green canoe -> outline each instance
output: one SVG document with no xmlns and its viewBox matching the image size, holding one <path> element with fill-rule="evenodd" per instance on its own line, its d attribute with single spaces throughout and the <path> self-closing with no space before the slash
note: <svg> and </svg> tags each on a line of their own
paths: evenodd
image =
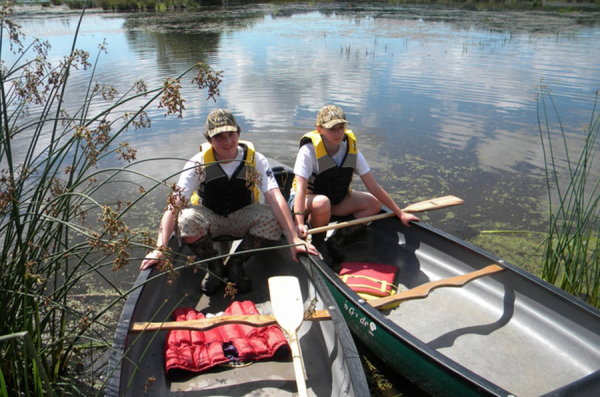
<svg viewBox="0 0 600 397">
<path fill-rule="evenodd" d="M 330 267 L 317 257 L 303 259 L 313 272 L 322 276 L 338 303 L 353 334 L 393 369 L 433 396 L 520 396 L 600 396 L 600 311 L 532 275 L 469 244 L 432 227 L 420 223 L 407 228 L 395 217 L 375 221 L 354 236 L 346 248 L 346 261 L 394 265 L 399 267 L 394 282 L 400 291 L 411 290 L 429 283 L 469 274 L 495 264 L 503 268 L 500 272 L 476 279 L 458 288 L 437 288 L 422 299 L 406 300 L 394 309 L 378 310 L 373 307 L 373 300 L 366 301 L 348 287 Z"/>
</svg>

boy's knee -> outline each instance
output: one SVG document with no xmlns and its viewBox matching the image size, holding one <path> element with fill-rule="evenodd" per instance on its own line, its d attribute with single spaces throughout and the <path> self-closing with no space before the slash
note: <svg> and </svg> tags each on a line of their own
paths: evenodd
<svg viewBox="0 0 600 397">
<path fill-rule="evenodd" d="M 364 202 L 365 206 L 363 208 L 367 211 L 362 215 L 366 216 L 370 216 L 379 213 L 382 207 L 382 203 L 376 198 L 370 194 L 367 197 L 366 201 Z"/>
<path fill-rule="evenodd" d="M 328 197 L 324 195 L 316 195 L 312 202 L 312 212 L 320 213 L 321 214 L 326 213 L 330 213 L 331 211 L 331 203 Z"/>
<path fill-rule="evenodd" d="M 192 219 L 184 219 L 179 221 L 176 230 L 177 236 L 183 239 L 186 243 L 191 242 L 188 240 L 194 241 L 199 238 L 203 237 L 208 234 L 208 226 L 202 223 L 196 222 Z"/>
<path fill-rule="evenodd" d="M 191 244 L 195 242 L 199 239 L 200 239 L 205 236 L 184 236 L 186 237 L 182 237 L 183 242 L 187 244 Z"/>
<path fill-rule="evenodd" d="M 373 197 L 372 209 L 373 209 L 375 213 L 381 212 L 380 211 L 382 207 L 382 203 L 380 201 Z"/>
</svg>

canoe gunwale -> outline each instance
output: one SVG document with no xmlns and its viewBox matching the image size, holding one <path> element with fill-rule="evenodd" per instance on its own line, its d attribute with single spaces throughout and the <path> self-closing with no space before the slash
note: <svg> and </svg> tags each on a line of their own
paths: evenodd
<svg viewBox="0 0 600 397">
<path fill-rule="evenodd" d="M 364 369 L 361 362 L 360 355 L 357 350 L 350 350 L 347 346 L 355 346 L 352 334 L 341 311 L 338 307 L 337 303 L 329 290 L 320 273 L 315 274 L 315 278 L 311 270 L 311 262 L 306 254 L 302 254 L 297 257 L 304 267 L 330 314 L 331 318 L 335 325 L 334 329 L 337 336 L 342 342 L 341 344 L 348 365 L 350 369 L 349 373 L 352 377 L 355 374 L 364 374 Z M 355 379 L 351 382 L 354 386 L 355 390 L 357 396 L 370 396 L 369 387 L 365 376 L 360 376 L 360 379 Z M 329 292 L 324 295 L 323 291 Z"/>
<path fill-rule="evenodd" d="M 119 396 L 122 365 L 125 353 L 129 332 L 130 324 L 135 312 L 139 298 L 147 281 L 151 273 L 152 269 L 141 270 L 132 288 L 133 291 L 128 296 L 120 316 L 112 346 L 112 351 L 109 358 L 108 371 L 107 375 L 108 379 L 105 388 L 105 397 Z"/>
</svg>

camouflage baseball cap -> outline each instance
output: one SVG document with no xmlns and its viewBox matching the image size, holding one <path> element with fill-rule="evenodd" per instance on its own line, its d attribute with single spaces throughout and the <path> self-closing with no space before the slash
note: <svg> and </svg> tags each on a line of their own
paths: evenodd
<svg viewBox="0 0 600 397">
<path fill-rule="evenodd" d="M 316 124 L 317 127 L 321 126 L 325 128 L 331 128 L 336 125 L 342 123 L 346 123 L 350 124 L 346 119 L 345 113 L 340 107 L 333 105 L 327 105 L 320 109 L 317 115 Z"/>
<path fill-rule="evenodd" d="M 223 132 L 230 131 L 235 132 L 239 131 L 239 127 L 235 118 L 232 113 L 228 110 L 224 109 L 218 109 L 211 112 L 208 116 L 206 122 L 206 134 L 211 138 Z"/>
</svg>

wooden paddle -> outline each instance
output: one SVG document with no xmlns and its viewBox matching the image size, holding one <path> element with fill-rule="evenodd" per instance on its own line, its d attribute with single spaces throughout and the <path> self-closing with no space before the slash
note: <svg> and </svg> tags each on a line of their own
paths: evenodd
<svg viewBox="0 0 600 397">
<path fill-rule="evenodd" d="M 277 324 L 277 321 L 274 315 L 233 315 L 185 321 L 153 322 L 134 322 L 129 332 L 134 333 L 157 331 L 183 330 L 198 331 L 205 331 L 220 326 L 230 324 L 242 324 L 259 327 Z M 313 321 L 331 320 L 328 310 L 315 310 L 310 317 L 304 318 Z"/>
<path fill-rule="evenodd" d="M 412 204 L 402 210 L 403 212 L 410 213 L 429 211 L 448 207 L 463 204 L 464 200 L 454 196 L 450 195 L 448 196 L 440 197 Z M 332 224 L 325 226 L 313 228 L 308 230 L 308 234 L 313 234 L 350 226 L 357 224 L 364 223 L 395 216 L 394 212 L 387 212 L 381 214 L 354 220 Z"/>
<path fill-rule="evenodd" d="M 287 276 L 270 277 L 268 281 L 273 313 L 279 325 L 289 336 L 298 391 L 299 397 L 307 397 L 308 395 L 305 380 L 305 375 L 297 333 L 304 319 L 304 307 L 299 283 L 297 277 Z"/>
<path fill-rule="evenodd" d="M 471 272 L 466 274 L 430 282 L 403 292 L 385 297 L 369 300 L 368 303 L 378 310 L 389 309 L 397 306 L 403 301 L 415 299 L 419 299 L 427 297 L 432 290 L 441 287 L 462 287 L 467 283 L 482 277 L 497 273 L 505 269 L 495 264 L 486 267 L 477 271 Z"/>
<path fill-rule="evenodd" d="M 137 333 L 154 331 L 181 330 L 203 331 L 208 330 L 217 326 L 228 324 L 246 324 L 252 326 L 265 326 L 278 323 L 274 315 L 236 315 L 234 316 L 226 316 L 195 320 L 183 321 L 161 322 L 137 322 L 132 325 L 129 333 Z M 500 272 L 504 269 L 497 265 L 491 265 L 480 270 L 465 274 L 444 279 L 433 281 L 397 294 L 386 297 L 369 300 L 368 303 L 379 310 L 387 309 L 394 307 L 407 300 L 426 298 L 433 289 L 444 287 L 460 287 L 465 285 L 469 282 L 482 277 Z M 331 318 L 327 310 L 318 310 L 303 318 L 306 320 L 313 321 L 319 321 L 328 320 Z"/>
</svg>

